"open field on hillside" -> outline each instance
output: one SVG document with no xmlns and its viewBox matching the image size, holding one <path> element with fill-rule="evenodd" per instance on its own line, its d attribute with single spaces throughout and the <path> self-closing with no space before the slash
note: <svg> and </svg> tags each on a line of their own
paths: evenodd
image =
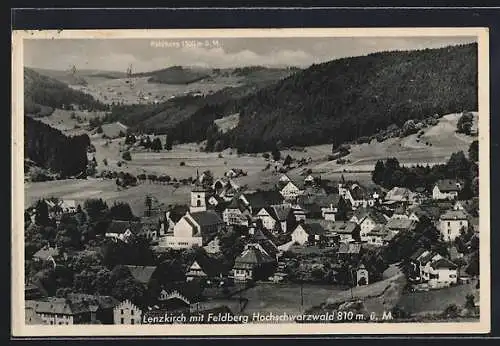
<svg viewBox="0 0 500 346">
<path fill-rule="evenodd" d="M 226 87 L 234 87 L 239 85 L 239 79 L 234 77 L 218 78 L 212 81 L 208 80 L 204 80 L 184 85 L 174 85 L 148 82 L 149 77 L 134 77 L 130 78 L 105 79 L 103 78 L 90 78 L 87 85 L 69 85 L 73 88 L 89 94 L 104 103 L 120 103 L 129 104 L 162 102 L 167 100 L 173 96 L 181 96 L 184 94 L 192 92 L 194 93 L 199 92 L 205 94 L 217 91 Z"/>
<path fill-rule="evenodd" d="M 296 159 L 312 157 L 313 162 L 310 166 L 313 172 L 324 173 L 351 171 L 372 171 L 377 160 L 393 157 L 397 158 L 403 165 L 427 164 L 432 165 L 446 162 L 453 152 L 462 151 L 467 152 L 470 144 L 475 138 L 471 136 L 456 133 L 456 126 L 461 114 L 450 114 L 442 117 L 437 125 L 424 129 L 424 134 L 418 143 L 416 134 L 401 138 L 391 138 L 383 142 L 373 141 L 369 143 L 351 145 L 351 153 L 344 159 L 349 159 L 351 163 L 341 165 L 333 161 L 326 161 L 327 156 L 331 153 L 331 145 L 324 145 L 307 147 L 305 151 L 295 151 L 289 150 L 283 151 L 282 155 L 290 155 Z M 477 121 L 477 113 L 475 113 L 475 121 Z M 426 141 L 432 145 L 425 145 Z"/>
<path fill-rule="evenodd" d="M 80 203 L 89 198 L 103 198 L 109 205 L 116 201 L 123 201 L 129 203 L 135 215 L 143 215 L 145 207 L 144 203 L 146 195 L 154 197 L 160 204 L 163 203 L 165 207 L 171 204 L 187 204 L 190 191 L 190 186 L 180 186 L 179 188 L 169 185 L 165 185 L 144 183 L 137 186 L 119 190 L 113 180 L 92 179 L 84 180 L 70 179 L 72 180 L 65 180 L 30 183 L 25 183 L 25 207 L 29 206 L 37 200 L 41 198 L 52 197 L 56 197 L 64 199 L 73 199 Z"/>
<path fill-rule="evenodd" d="M 216 177 L 222 176 L 231 168 L 241 168 L 249 175 L 235 179 L 238 184 L 247 185 L 249 189 L 272 189 L 280 174 L 273 171 L 273 164 L 265 160 L 261 154 L 251 154 L 238 155 L 235 150 L 228 149 L 221 153 L 207 153 L 200 150 L 200 145 L 194 143 L 177 145 L 170 151 L 150 152 L 140 149 L 131 149 L 132 161 L 123 161 L 121 156 L 124 149 L 123 138 L 111 140 L 102 139 L 100 135 L 90 135 L 92 142 L 96 148 L 95 156 L 98 164 L 98 171 L 109 170 L 129 172 L 135 175 L 143 173 L 150 174 L 166 174 L 178 179 L 193 177 L 205 170 L 211 170 Z M 282 158 L 288 154 L 297 159 L 311 157 L 312 162 L 305 166 L 291 170 L 290 174 L 298 174 L 309 168 L 316 173 L 320 173 L 323 179 L 340 180 L 343 174 L 345 179 L 358 181 L 367 185 L 371 184 L 371 172 L 377 160 L 395 156 L 403 164 L 441 163 L 446 161 L 452 153 L 460 150 L 467 151 L 474 137 L 457 134 L 455 130 L 459 115 L 453 114 L 442 117 L 438 125 L 426 129 L 419 144 L 416 140 L 416 134 L 403 138 L 392 138 L 381 143 L 351 145 L 350 164 L 342 165 L 326 160 L 331 151 L 331 145 L 307 147 L 305 151 L 282 150 Z M 121 200 L 128 201 L 136 211 L 142 212 L 144 196 L 148 193 L 152 193 L 161 201 L 167 204 L 187 201 L 189 187 L 184 187 L 174 192 L 172 186 L 150 185 L 142 185 L 118 192 L 114 181 L 88 180 L 69 180 L 38 183 L 32 183 L 26 186 L 27 203 L 41 197 L 52 196 L 76 199 L 97 196 L 111 200 Z M 73 127 L 78 122 L 71 118 L 71 111 L 56 110 L 52 116 L 40 119 L 44 122 L 62 130 L 67 134 L 73 135 L 84 131 Z M 86 121 L 97 113 L 74 112 Z M 433 143 L 433 146 L 425 146 L 421 141 Z M 105 158 L 107 162 L 107 166 L 102 162 Z M 269 163 L 270 169 L 264 170 Z M 122 165 L 118 166 L 120 160 Z"/>
<path fill-rule="evenodd" d="M 405 293 L 401 298 L 398 304 L 406 311 L 415 314 L 422 314 L 439 313 L 443 312 L 446 307 L 452 304 L 455 304 L 459 307 L 463 307 L 466 301 L 466 296 L 469 294 L 473 294 L 475 298 L 475 302 L 479 303 L 479 289 L 475 289 L 477 282 L 472 282 L 472 283 L 436 290 L 432 290 L 425 292 L 417 292 Z"/>
<path fill-rule="evenodd" d="M 85 129 L 88 125 L 89 120 L 94 118 L 98 116 L 100 117 L 104 116 L 105 112 L 96 112 L 64 110 L 60 109 L 55 109 L 53 113 L 50 116 L 37 118 L 36 119 L 61 131 L 67 135 L 76 135 L 86 133 Z M 81 118 L 79 122 L 77 118 Z"/>
<path fill-rule="evenodd" d="M 241 297 L 249 299 L 249 301 L 243 312 L 252 316 L 253 313 L 258 313 L 265 314 L 271 312 L 275 314 L 287 313 L 289 315 L 297 315 L 311 307 L 316 306 L 325 301 L 327 297 L 333 293 L 342 290 L 332 285 L 322 285 L 304 284 L 302 288 L 304 306 L 301 306 L 301 291 L 300 284 L 288 283 L 281 284 L 265 283 L 260 283 L 256 286 L 243 292 Z"/>
</svg>

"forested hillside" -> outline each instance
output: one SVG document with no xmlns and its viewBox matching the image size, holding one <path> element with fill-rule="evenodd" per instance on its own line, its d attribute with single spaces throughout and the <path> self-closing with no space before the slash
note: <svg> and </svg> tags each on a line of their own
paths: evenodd
<svg viewBox="0 0 500 346">
<path fill-rule="evenodd" d="M 300 69 L 294 68 L 282 69 L 278 68 L 250 67 L 232 69 L 213 69 L 210 73 L 214 82 L 219 78 L 234 78 L 236 86 L 224 88 L 213 93 L 202 96 L 189 95 L 176 97 L 160 104 L 122 105 L 113 107 L 111 114 L 103 120 L 107 122 L 120 121 L 133 129 L 131 130 L 159 133 L 177 132 L 176 139 L 182 141 L 190 141 L 194 139 L 205 139 L 207 127 L 213 124 L 214 119 L 226 112 L 213 112 L 214 109 L 232 109 L 236 100 L 252 94 L 263 88 L 289 76 Z"/>
<path fill-rule="evenodd" d="M 107 106 L 96 100 L 92 96 L 73 89 L 69 87 L 64 83 L 52 78 L 40 74 L 29 68 L 24 68 L 24 100 L 25 114 L 31 114 L 41 116 L 50 115 L 54 108 L 69 108 L 73 105 L 77 105 L 83 109 L 92 110 L 106 110 Z"/>
<path fill-rule="evenodd" d="M 477 109 L 477 44 L 404 52 L 387 52 L 337 60 L 312 66 L 270 86 L 261 89 L 253 94 L 221 104 L 204 106 L 190 118 L 181 123 L 170 133 L 181 141 L 198 141 L 210 137 L 209 149 L 232 146 L 243 152 L 253 152 L 269 150 L 280 142 L 283 146 L 294 145 L 302 146 L 329 143 L 336 145 L 364 136 L 371 136 L 393 124 L 400 126 L 410 119 L 422 119 L 435 114 L 443 114 Z M 236 128 L 223 135 L 216 132 L 211 125 L 213 120 L 233 112 L 240 112 L 240 122 Z"/>
<path fill-rule="evenodd" d="M 135 77 L 140 77 L 149 76 L 148 82 L 153 83 L 176 84 L 187 84 L 195 82 L 205 78 L 209 76 L 209 74 L 201 71 L 196 71 L 188 68 L 184 68 L 181 66 L 173 66 L 167 68 L 150 72 L 134 74 Z"/>
<path fill-rule="evenodd" d="M 30 117 L 25 117 L 24 122 L 24 142 L 25 158 L 31 160 L 37 165 L 56 173 L 63 177 L 71 177 L 85 172 L 87 165 L 87 149 L 90 143 L 90 139 L 87 135 L 83 135 L 72 137 L 67 137 L 60 131 Z"/>
</svg>

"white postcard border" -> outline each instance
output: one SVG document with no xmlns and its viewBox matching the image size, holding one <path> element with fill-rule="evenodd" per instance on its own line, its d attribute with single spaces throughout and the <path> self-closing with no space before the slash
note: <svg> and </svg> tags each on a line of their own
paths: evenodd
<svg viewBox="0 0 500 346">
<path fill-rule="evenodd" d="M 189 29 L 61 30 L 26 30 L 12 31 L 12 227 L 12 290 L 11 294 L 12 308 L 12 335 L 17 337 L 31 336 L 171 336 L 262 335 L 375 334 L 464 334 L 487 333 L 491 331 L 490 242 L 490 212 L 489 93 L 489 28 L 477 27 L 444 28 L 303 28 L 281 29 Z M 23 225 L 24 201 L 23 161 L 24 154 L 23 55 L 23 39 L 104 39 L 207 38 L 324 37 L 411 37 L 475 36 L 478 40 L 479 118 L 478 124 L 479 136 L 480 219 L 479 224 L 481 232 L 480 251 L 480 271 L 481 275 L 480 296 L 480 318 L 479 322 L 449 323 L 389 323 L 283 324 L 203 325 L 131 325 L 126 327 L 118 325 L 59 325 L 39 326 L 25 325 L 24 298 L 24 229 Z"/>
</svg>

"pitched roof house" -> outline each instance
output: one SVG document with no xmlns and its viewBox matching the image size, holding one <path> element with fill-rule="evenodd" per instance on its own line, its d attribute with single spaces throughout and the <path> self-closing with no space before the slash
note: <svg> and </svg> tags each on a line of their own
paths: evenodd
<svg viewBox="0 0 500 346">
<path fill-rule="evenodd" d="M 414 193 L 410 190 L 406 188 L 400 187 L 395 187 L 388 191 L 385 197 L 385 200 L 401 202 L 408 202 L 414 199 Z"/>
<path fill-rule="evenodd" d="M 281 195 L 279 191 L 269 190 L 265 191 L 254 191 L 256 192 L 242 194 L 240 197 L 244 202 L 245 204 L 250 210 L 253 215 L 255 214 L 263 208 L 283 204 L 284 200 L 283 196 Z"/>
<path fill-rule="evenodd" d="M 268 255 L 255 246 L 248 246 L 236 259 L 233 267 L 232 274 L 236 281 L 246 281 L 257 280 L 260 278 L 265 278 L 271 274 L 270 269 L 276 264 L 276 259 Z"/>
<path fill-rule="evenodd" d="M 464 185 L 460 181 L 449 179 L 443 179 L 436 182 L 432 191 L 432 195 L 433 199 L 453 199 L 457 198 L 458 194 L 462 189 Z"/>
<path fill-rule="evenodd" d="M 53 259 L 59 255 L 60 253 L 59 249 L 56 247 L 51 247 L 47 245 L 41 249 L 36 252 L 33 256 L 34 261 L 43 261 Z"/>
<path fill-rule="evenodd" d="M 117 220 L 112 220 L 108 226 L 106 231 L 105 236 L 112 239 L 127 242 L 131 236 L 137 236 L 141 235 L 143 224 L 140 222 L 129 221 Z"/>
<path fill-rule="evenodd" d="M 301 245 L 310 244 L 312 245 L 322 241 L 324 236 L 327 231 L 320 223 L 313 222 L 311 223 L 302 223 L 298 225 L 292 233 L 292 241 Z"/>
</svg>

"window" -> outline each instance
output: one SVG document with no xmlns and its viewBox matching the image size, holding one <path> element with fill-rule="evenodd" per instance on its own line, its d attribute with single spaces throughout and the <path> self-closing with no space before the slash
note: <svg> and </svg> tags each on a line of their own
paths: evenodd
<svg viewBox="0 0 500 346">
<path fill-rule="evenodd" d="M 124 318 L 121 318 L 120 321 L 121 324 L 124 324 Z"/>
<path fill-rule="evenodd" d="M 125 314 L 124 313 L 124 311 L 125 310 L 121 309 L 121 315 Z"/>
<path fill-rule="evenodd" d="M 197 203 L 197 207 L 200 207 L 201 205 L 201 201 L 202 200 L 198 199 L 196 205 Z"/>
<path fill-rule="evenodd" d="M 449 220 L 447 223 L 448 227 L 450 227 L 451 223 Z"/>
<path fill-rule="evenodd" d="M 132 308 L 131 313 L 132 317 L 134 314 L 134 310 Z"/>
<path fill-rule="evenodd" d="M 133 319 L 131 319 L 131 324 L 134 325 L 135 324 L 135 320 Z"/>
</svg>

